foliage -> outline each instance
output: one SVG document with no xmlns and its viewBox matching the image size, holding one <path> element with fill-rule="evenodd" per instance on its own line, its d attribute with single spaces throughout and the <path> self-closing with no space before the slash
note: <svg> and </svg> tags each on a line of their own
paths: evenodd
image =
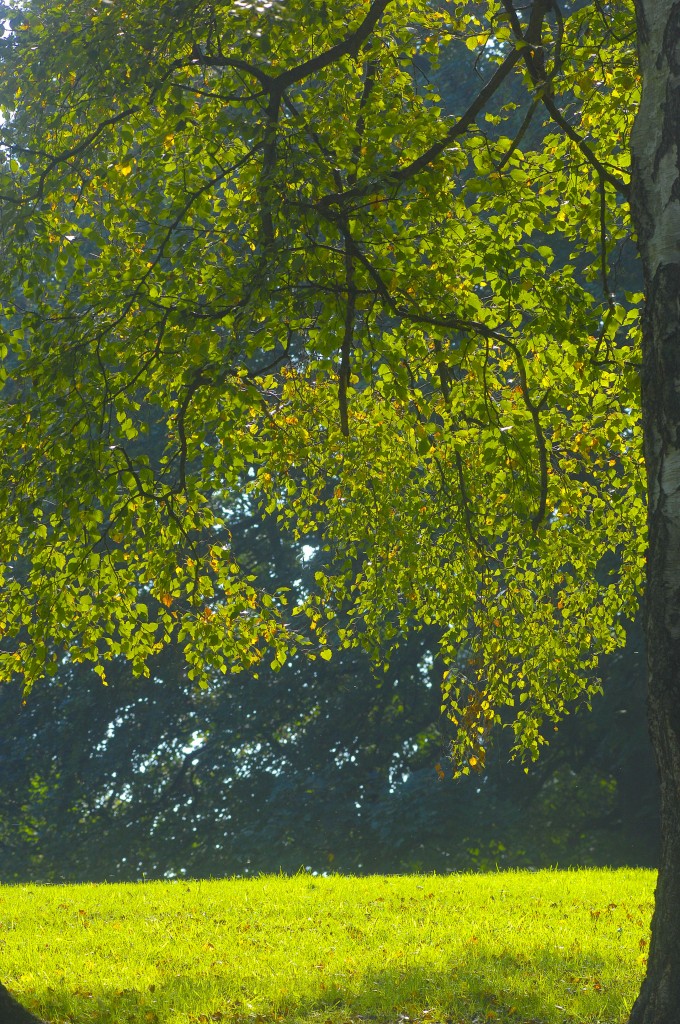
<svg viewBox="0 0 680 1024">
<path fill-rule="evenodd" d="M 109 666 L 107 688 L 93 686 L 91 668 L 66 662 L 24 702 L 18 683 L 0 688 L 0 807 L 0 882 L 131 880 L 178 875 L 210 877 L 281 870 L 292 874 L 302 866 L 344 872 L 485 870 L 511 866 L 656 865 L 658 841 L 657 782 L 644 723 L 643 649 L 634 630 L 626 648 L 603 664 L 604 695 L 594 701 L 592 713 L 565 721 L 530 776 L 508 761 L 509 737 L 496 737 L 483 774 L 452 781 L 446 754 L 446 721 L 440 714 L 441 663 L 431 659 L 435 638 L 419 631 L 395 653 L 387 673 L 376 670 L 359 650 L 339 651 L 328 664 L 298 656 L 276 672 L 266 666 L 232 679 L 217 674 L 206 691 L 196 688 L 171 650 L 154 659 L 149 680 L 137 681 L 120 661 Z M 323 564 L 319 554 L 305 559 L 267 517 L 238 517 L 239 556 L 255 571 L 267 564 L 278 581 L 298 579 L 303 590 Z"/>
<path fill-rule="evenodd" d="M 645 959 L 653 885 L 650 872 L 517 873 L 439 878 L 428 876 L 352 878 L 264 877 L 259 879 L 106 886 L 0 888 L 0 917 L 8 926 L 4 954 L 10 987 L 51 1021 L 78 1019 L 86 1024 L 167 1020 L 179 1024 L 213 1021 L 239 1024 L 252 1019 L 268 1024 L 285 1019 L 307 1024 L 394 1020 L 395 1011 L 414 1021 L 539 1020 L 549 1023 L 623 1021 Z"/>
<path fill-rule="evenodd" d="M 431 4 L 423 0 L 218 6 L 197 0 L 123 0 L 114 4 L 30 0 L 6 7 L 13 20 L 2 46 L 3 167 L 0 175 L 6 344 L 0 478 L 3 647 L 0 674 L 30 684 L 55 670 L 62 656 L 95 663 L 105 683 L 105 661 L 123 656 L 140 672 L 169 644 L 181 648 L 192 678 L 204 686 L 213 673 L 284 665 L 301 650 L 312 660 L 358 642 L 382 660 L 410 626 L 436 628 L 449 673 L 445 685 L 462 771 L 483 767 L 492 725 L 510 724 L 517 750 L 535 759 L 548 725 L 591 694 L 599 655 L 620 646 L 639 594 L 645 538 L 637 388 L 637 295 L 621 295 L 609 268 L 627 238 L 627 140 L 637 97 L 631 7 L 627 0 L 572 10 L 564 20 L 540 0 L 521 13 L 509 2 Z M 298 535 L 326 548 L 334 566 L 294 601 L 237 561 L 226 508 L 243 487 Z M 429 77 L 450 49 L 465 81 L 482 81 L 466 108 L 446 108 Z"/>
</svg>

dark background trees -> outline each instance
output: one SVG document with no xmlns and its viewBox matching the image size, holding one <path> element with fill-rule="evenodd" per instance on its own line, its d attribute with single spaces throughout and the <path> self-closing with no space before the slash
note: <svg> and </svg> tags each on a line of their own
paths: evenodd
<svg viewBox="0 0 680 1024">
<path fill-rule="evenodd" d="M 330 663 L 294 658 L 277 673 L 264 666 L 257 674 L 217 675 L 207 691 L 194 687 L 172 650 L 159 657 L 148 680 L 138 680 L 119 662 L 110 670 L 106 688 L 83 667 L 63 661 L 56 676 L 23 700 L 19 686 L 0 689 L 0 806 L 0 881 L 136 879 L 181 874 L 214 876 L 307 868 L 317 871 L 376 872 L 475 870 L 509 866 L 656 864 L 658 838 L 656 783 L 644 722 L 643 648 L 639 630 L 633 629 L 626 649 L 606 662 L 604 696 L 595 698 L 592 714 L 573 715 L 561 725 L 544 757 L 529 775 L 509 760 L 508 746 L 501 735 L 489 755 L 486 771 L 454 782 L 447 758 L 447 722 L 440 712 L 441 668 L 435 659 L 436 633 L 415 633 L 397 651 L 387 672 L 376 668 L 361 650 L 338 652 Z M 277 582 L 311 588 L 323 553 L 284 538 L 273 517 L 242 509 L 233 533 L 240 537 L 241 557 Z"/>
</svg>

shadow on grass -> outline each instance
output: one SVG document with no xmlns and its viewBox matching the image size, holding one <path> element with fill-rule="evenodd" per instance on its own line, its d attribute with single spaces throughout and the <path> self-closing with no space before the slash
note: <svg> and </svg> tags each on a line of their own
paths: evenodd
<svg viewBox="0 0 680 1024">
<path fill-rule="evenodd" d="M 408 964 L 353 976 L 351 970 L 314 971 L 314 980 L 303 997 L 298 997 L 293 989 L 282 986 L 277 999 L 264 999 L 249 991 L 247 983 L 226 975 L 181 975 L 161 984 L 138 989 L 75 990 L 64 985 L 36 993 L 37 1003 L 25 998 L 26 1005 L 49 1021 L 79 1024 L 160 1024 L 180 1018 L 191 1024 L 273 1024 L 286 1021 L 314 1024 L 348 1024 L 361 1021 L 396 1024 L 462 1024 L 507 1021 L 513 1024 L 562 1024 L 566 1021 L 620 1022 L 626 1018 L 624 983 L 608 986 L 599 978 L 596 964 L 574 975 L 574 961 L 561 960 L 548 950 L 533 957 L 507 954 L 492 957 L 476 951 L 465 960 L 434 969 Z"/>
</svg>

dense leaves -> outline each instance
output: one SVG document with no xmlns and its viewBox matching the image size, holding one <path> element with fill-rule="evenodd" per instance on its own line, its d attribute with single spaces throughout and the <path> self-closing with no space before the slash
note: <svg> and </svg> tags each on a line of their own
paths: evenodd
<svg viewBox="0 0 680 1024">
<path fill-rule="evenodd" d="M 0 689 L 0 806 L 0 881 L 131 879 L 172 875 L 212 876 L 298 870 L 361 872 L 492 869 L 498 866 L 543 866 L 579 864 L 655 864 L 658 838 L 656 783 L 644 724 L 641 644 L 635 630 L 626 649 L 604 665 L 605 696 L 596 700 L 591 715 L 575 716 L 552 736 L 550 747 L 530 776 L 508 761 L 508 743 L 500 736 L 488 756 L 488 772 L 453 782 L 447 757 L 447 722 L 439 712 L 442 665 L 432 657 L 436 639 L 431 628 L 417 634 L 395 653 L 388 672 L 377 671 L 359 650 L 338 652 L 329 663 L 296 657 L 276 672 L 266 665 L 234 679 L 217 674 L 203 691 L 186 679 L 186 669 L 170 650 L 155 659 L 149 680 L 136 680 L 120 661 L 108 668 L 109 687 L 92 686 L 92 669 L 65 663 L 23 703 L 18 683 Z M 231 521 L 233 535 L 239 537 L 239 559 L 306 588 L 324 561 L 288 544 L 271 518 L 243 515 Z"/>
<path fill-rule="evenodd" d="M 0 475 L 3 646 L 0 673 L 31 683 L 56 669 L 61 654 L 99 665 L 123 655 L 140 672 L 169 645 L 181 648 L 192 678 L 205 685 L 214 673 L 254 668 L 265 657 L 276 668 L 303 651 L 311 659 L 360 643 L 381 660 L 408 628 L 432 627 L 438 633 L 462 771 L 483 767 L 490 727 L 509 722 L 519 751 L 537 757 L 548 724 L 591 693 L 599 656 L 620 646 L 640 589 L 645 538 L 637 389 L 637 294 L 623 295 L 609 265 L 620 258 L 627 232 L 628 133 L 637 96 L 630 3 L 620 2 L 559 13 L 541 0 L 520 12 L 509 2 L 434 4 L 411 0 L 334 4 L 292 0 L 258 8 L 185 0 L 104 4 L 36 0 L 7 8 L 13 19 L 4 40 L 2 219 L 6 380 L 0 419 L 3 453 Z M 238 560 L 226 510 L 242 488 L 296 533 L 332 556 L 309 589 L 290 598 Z M 440 97 L 438 66 L 448 53 L 470 89 Z"/>
</svg>

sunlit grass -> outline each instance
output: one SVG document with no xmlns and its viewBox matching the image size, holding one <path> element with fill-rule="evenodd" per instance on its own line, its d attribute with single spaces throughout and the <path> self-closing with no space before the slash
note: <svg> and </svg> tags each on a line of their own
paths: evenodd
<svg viewBox="0 0 680 1024">
<path fill-rule="evenodd" d="M 272 1024 L 283 1021 L 326 1024 L 475 1022 L 623 1022 L 636 993 L 644 966 L 654 882 L 651 871 L 581 871 L 434 876 L 312 877 L 263 877 L 253 880 L 192 881 L 114 885 L 0 887 L 0 976 L 17 997 L 47 1019 L 85 1024 L 194 1024 L 220 1020 L 226 1024 Z"/>
</svg>

